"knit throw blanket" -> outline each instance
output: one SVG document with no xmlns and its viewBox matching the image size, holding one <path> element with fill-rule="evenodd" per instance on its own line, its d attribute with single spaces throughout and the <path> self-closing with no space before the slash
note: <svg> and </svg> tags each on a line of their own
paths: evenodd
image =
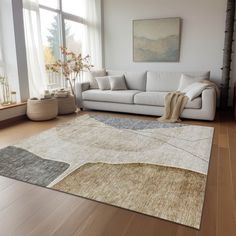
<svg viewBox="0 0 236 236">
<path fill-rule="evenodd" d="M 184 109 L 184 108 L 188 101 L 188 98 L 185 94 L 178 91 L 174 92 L 171 92 L 166 95 L 165 100 L 164 115 L 158 119 L 158 121 L 163 122 L 171 122 L 169 123 L 179 122 L 181 121 L 179 117 Z"/>
<path fill-rule="evenodd" d="M 188 101 L 189 100 L 187 96 L 184 95 L 186 94 L 178 91 L 174 91 L 176 92 L 171 92 L 166 95 L 165 99 L 164 110 L 164 114 L 162 117 L 158 118 L 158 121 L 163 122 L 173 123 L 182 121 L 179 118 L 185 107 Z M 205 84 L 205 89 L 209 88 L 213 88 L 218 96 L 220 95 L 220 92 L 218 86 L 214 83 L 208 80 L 203 80 L 199 82 Z"/>
</svg>

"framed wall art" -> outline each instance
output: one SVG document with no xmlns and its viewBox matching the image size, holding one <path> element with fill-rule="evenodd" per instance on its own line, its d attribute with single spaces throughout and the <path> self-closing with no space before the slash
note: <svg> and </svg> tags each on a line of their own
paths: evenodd
<svg viewBox="0 0 236 236">
<path fill-rule="evenodd" d="M 134 62 L 178 62 L 180 55 L 180 49 L 181 27 L 181 18 L 164 18 L 162 19 L 156 19 L 134 20 L 133 23 L 133 58 Z"/>
</svg>

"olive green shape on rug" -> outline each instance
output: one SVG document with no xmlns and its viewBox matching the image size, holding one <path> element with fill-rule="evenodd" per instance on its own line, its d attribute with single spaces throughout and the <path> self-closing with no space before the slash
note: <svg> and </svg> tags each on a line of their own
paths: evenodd
<svg viewBox="0 0 236 236">
<path fill-rule="evenodd" d="M 206 175 L 183 169 L 149 164 L 116 164 L 94 163 L 88 163 L 77 169 L 62 180 L 53 186 L 53 189 L 59 190 L 91 199 L 101 202 L 124 208 L 145 214 L 157 217 L 178 223 L 199 229 L 200 225 L 206 182 Z"/>
</svg>

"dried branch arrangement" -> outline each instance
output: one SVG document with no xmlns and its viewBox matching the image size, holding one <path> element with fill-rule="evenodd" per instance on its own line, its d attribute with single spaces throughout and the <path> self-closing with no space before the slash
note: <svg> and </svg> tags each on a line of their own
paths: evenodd
<svg viewBox="0 0 236 236">
<path fill-rule="evenodd" d="M 93 66 L 90 62 L 90 56 L 88 55 L 84 57 L 83 58 L 81 54 L 77 54 L 73 52 L 68 50 L 64 47 L 60 47 L 63 58 L 64 56 L 64 61 L 58 60 L 55 63 L 46 65 L 46 69 L 48 72 L 52 72 L 60 74 L 62 74 L 65 80 L 68 81 L 72 93 L 75 97 L 75 85 L 76 79 L 80 76 L 81 72 L 86 71 L 90 71 L 90 70 Z"/>
</svg>

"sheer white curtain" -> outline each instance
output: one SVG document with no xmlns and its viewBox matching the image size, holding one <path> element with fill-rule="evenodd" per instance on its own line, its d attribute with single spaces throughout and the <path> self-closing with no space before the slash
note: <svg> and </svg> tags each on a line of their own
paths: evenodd
<svg viewBox="0 0 236 236">
<path fill-rule="evenodd" d="M 2 38 L 2 30 L 1 26 L 2 28 L 1 23 L 0 21 L 0 76 L 4 75 L 4 62 L 3 53 Z"/>
<path fill-rule="evenodd" d="M 101 23 L 101 0 L 85 0 L 86 11 L 85 20 L 87 26 L 85 32 L 85 54 L 89 54 L 91 57 L 91 62 L 94 66 L 96 68 L 102 68 L 102 44 Z"/>
<path fill-rule="evenodd" d="M 23 4 L 24 24 L 25 31 L 26 49 L 27 56 L 28 72 L 29 81 L 30 97 L 41 97 L 47 87 L 47 80 L 43 56 L 43 47 L 41 33 L 40 20 L 39 7 L 38 0 L 23 0 Z"/>
</svg>

